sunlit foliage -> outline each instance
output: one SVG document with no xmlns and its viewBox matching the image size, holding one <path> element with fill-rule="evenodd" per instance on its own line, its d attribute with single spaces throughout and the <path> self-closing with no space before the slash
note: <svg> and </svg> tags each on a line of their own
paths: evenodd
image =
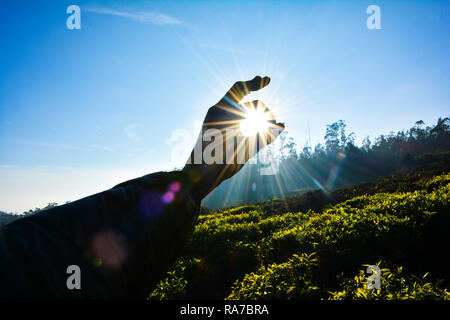
<svg viewBox="0 0 450 320">
<path fill-rule="evenodd" d="M 316 212 L 311 210 L 304 212 L 279 212 L 270 210 L 268 205 L 238 207 L 211 214 L 200 216 L 194 235 L 183 256 L 156 289 L 150 295 L 150 299 L 193 299 L 197 298 L 236 299 L 450 299 L 447 290 L 449 277 L 444 255 L 450 249 L 446 232 L 450 229 L 449 214 L 450 174 L 427 176 L 419 175 L 405 185 L 398 176 L 392 181 L 385 180 L 381 185 L 399 184 L 403 191 L 387 192 L 360 195 Z M 380 264 L 382 285 L 380 290 L 366 288 L 365 264 Z"/>
</svg>

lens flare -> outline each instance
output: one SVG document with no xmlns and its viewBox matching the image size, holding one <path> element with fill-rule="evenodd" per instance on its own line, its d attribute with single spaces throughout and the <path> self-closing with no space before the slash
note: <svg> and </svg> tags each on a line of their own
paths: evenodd
<svg viewBox="0 0 450 320">
<path fill-rule="evenodd" d="M 269 120 L 267 115 L 264 111 L 260 109 L 250 110 L 246 113 L 245 119 L 241 120 L 240 127 L 241 133 L 245 136 L 250 136 L 265 132 L 269 126 L 268 120 Z"/>
</svg>

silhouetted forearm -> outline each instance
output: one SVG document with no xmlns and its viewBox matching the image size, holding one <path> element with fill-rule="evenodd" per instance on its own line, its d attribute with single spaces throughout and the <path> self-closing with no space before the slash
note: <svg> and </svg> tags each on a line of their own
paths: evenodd
<svg viewBox="0 0 450 320">
<path fill-rule="evenodd" d="M 21 298 L 92 298 L 96 299 L 109 298 L 133 298 L 144 299 L 174 262 L 192 233 L 200 207 L 199 200 L 195 201 L 189 190 L 191 184 L 183 172 L 159 172 L 126 182 L 108 190 L 62 206 L 56 207 L 16 221 L 4 227 L 0 234 L 0 297 Z M 68 265 L 78 265 L 81 270 L 81 289 L 68 290 L 65 282 L 69 276 L 66 272 Z"/>
</svg>

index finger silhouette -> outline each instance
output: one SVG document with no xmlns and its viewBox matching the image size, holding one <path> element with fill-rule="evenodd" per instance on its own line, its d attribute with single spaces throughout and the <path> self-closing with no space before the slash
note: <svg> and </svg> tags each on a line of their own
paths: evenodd
<svg viewBox="0 0 450 320">
<path fill-rule="evenodd" d="M 234 84 L 229 90 L 224 97 L 223 100 L 231 104 L 235 103 L 239 103 L 245 96 L 254 91 L 260 90 L 269 84 L 270 78 L 266 76 L 261 78 L 260 76 L 255 76 L 252 80 L 246 81 L 239 81 Z"/>
</svg>

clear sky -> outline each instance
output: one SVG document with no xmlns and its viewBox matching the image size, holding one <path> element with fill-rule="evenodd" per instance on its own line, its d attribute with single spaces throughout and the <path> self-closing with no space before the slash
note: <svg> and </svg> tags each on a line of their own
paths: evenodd
<svg viewBox="0 0 450 320">
<path fill-rule="evenodd" d="M 216 103 L 234 81 L 251 79 L 256 75 L 271 76 L 271 84 L 260 93 L 249 98 L 261 98 L 272 110 L 301 148 L 308 139 L 308 123 L 312 145 L 322 141 L 326 125 L 343 118 L 360 142 L 367 134 L 372 137 L 410 127 L 419 119 L 433 125 L 439 116 L 449 116 L 450 96 L 449 84 L 450 64 L 450 2 L 444 1 L 118 1 L 2 1 L 0 9 L 0 210 L 18 212 L 53 202 L 71 201 L 108 188 L 124 180 L 152 172 L 181 166 L 189 152 L 173 153 L 180 133 L 190 133 L 192 140 L 182 143 L 188 149 L 194 145 L 193 136 L 208 107 Z M 66 7 L 76 3 L 81 9 L 81 30 L 68 30 Z M 366 8 L 373 3 L 381 8 L 381 30 L 368 30 Z"/>
</svg>

